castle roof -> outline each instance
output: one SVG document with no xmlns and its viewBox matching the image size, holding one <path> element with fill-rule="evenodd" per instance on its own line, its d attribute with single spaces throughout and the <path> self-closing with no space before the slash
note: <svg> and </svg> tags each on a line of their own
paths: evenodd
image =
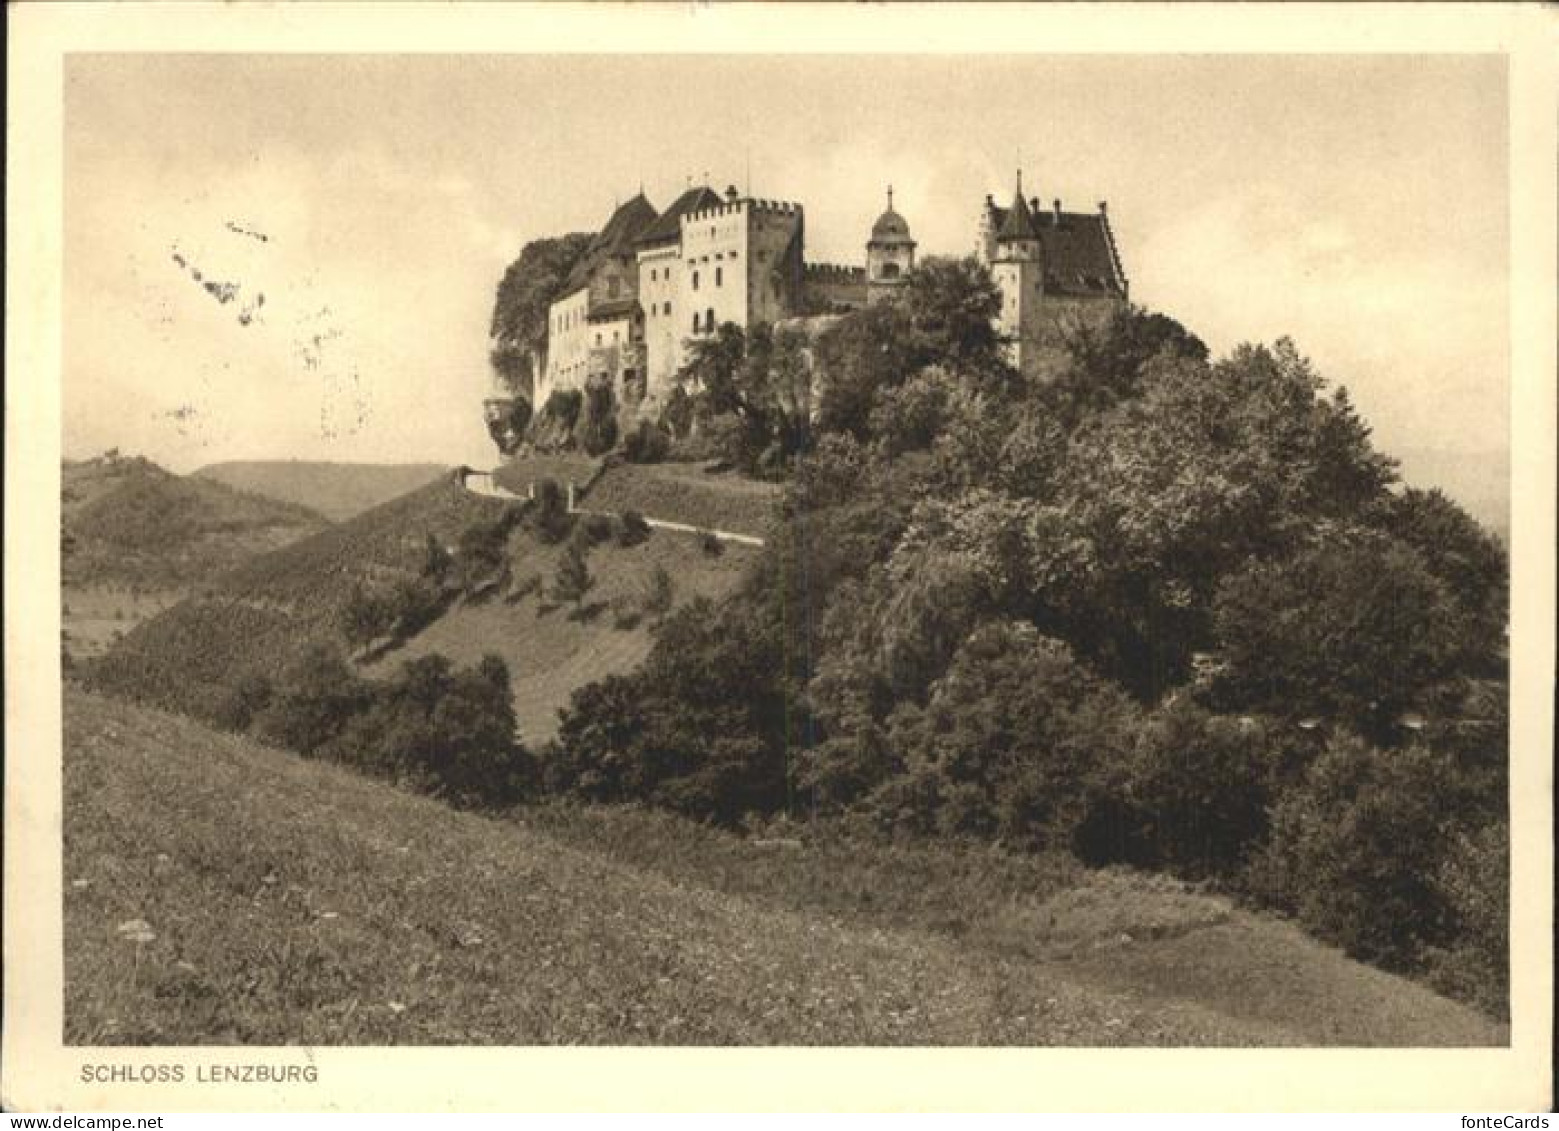
<svg viewBox="0 0 1559 1131">
<path fill-rule="evenodd" d="M 617 207 L 603 228 L 592 240 L 586 251 L 571 271 L 565 283 L 562 293 L 569 293 L 588 284 L 595 271 L 606 259 L 632 256 L 634 241 L 657 220 L 657 212 L 641 192 L 627 202 Z"/>
<path fill-rule="evenodd" d="M 1126 293 L 1126 281 L 1120 267 L 1106 216 L 1102 213 L 1031 211 L 1025 206 L 1031 238 L 1037 239 L 1041 245 L 1046 289 L 1054 293 L 1073 294 Z M 990 205 L 991 222 L 1002 240 L 1011 222 L 1013 210 Z"/>
<path fill-rule="evenodd" d="M 1006 210 L 997 230 L 998 241 L 1019 240 L 1029 240 L 1037 238 L 1032 216 L 1020 190 L 1015 194 L 1013 205 Z"/>
<path fill-rule="evenodd" d="M 641 245 L 650 245 L 680 240 L 680 221 L 684 215 L 707 208 L 717 207 L 724 203 L 721 197 L 706 185 L 688 190 L 678 197 L 666 211 L 637 235 L 636 242 Z"/>
</svg>

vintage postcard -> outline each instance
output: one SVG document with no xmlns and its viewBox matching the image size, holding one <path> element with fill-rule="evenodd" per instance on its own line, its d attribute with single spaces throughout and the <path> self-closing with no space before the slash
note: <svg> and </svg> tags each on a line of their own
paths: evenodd
<svg viewBox="0 0 1559 1131">
<path fill-rule="evenodd" d="M 980 1109 L 1545 1110 L 1550 1092 L 1555 280 L 1553 13 L 1532 7 L 424 5 L 242 5 L 12 7 L 7 267 L 5 1105 L 9 1110 Z"/>
</svg>

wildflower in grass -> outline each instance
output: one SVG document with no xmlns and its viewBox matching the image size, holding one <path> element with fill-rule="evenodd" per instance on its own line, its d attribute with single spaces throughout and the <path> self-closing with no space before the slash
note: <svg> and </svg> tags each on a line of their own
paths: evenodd
<svg viewBox="0 0 1559 1131">
<path fill-rule="evenodd" d="M 142 946 L 155 940 L 156 934 L 144 919 L 132 919 L 120 923 L 116 929 L 120 937 L 135 944 L 134 958 L 132 968 L 132 987 L 136 982 L 138 975 L 139 957 Z"/>
</svg>

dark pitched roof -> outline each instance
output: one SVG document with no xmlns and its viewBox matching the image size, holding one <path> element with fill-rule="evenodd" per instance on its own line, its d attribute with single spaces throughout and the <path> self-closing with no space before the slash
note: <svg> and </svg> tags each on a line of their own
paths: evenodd
<svg viewBox="0 0 1559 1131">
<path fill-rule="evenodd" d="M 652 224 L 639 233 L 636 242 L 640 244 L 655 244 L 677 240 L 680 236 L 680 219 L 686 214 L 725 203 L 721 197 L 706 186 L 687 190 Z"/>
<path fill-rule="evenodd" d="M 569 293 L 588 283 L 592 274 L 603 261 L 612 257 L 626 257 L 632 254 L 634 241 L 657 220 L 657 212 L 641 192 L 617 208 L 571 271 L 564 285 L 564 293 Z"/>
<path fill-rule="evenodd" d="M 1028 207 L 1021 194 L 1017 193 L 1014 199 L 1013 205 L 1007 209 L 998 229 L 997 240 L 1024 240 L 1036 238 L 1032 217 Z"/>
<path fill-rule="evenodd" d="M 1031 229 L 1041 245 L 1047 291 L 1068 294 L 1126 293 L 1125 279 L 1119 267 L 1105 216 L 1098 213 L 1061 212 L 1059 220 L 1053 210 L 1028 214 Z M 1013 210 L 992 206 L 992 220 L 999 233 L 1005 232 Z"/>
</svg>

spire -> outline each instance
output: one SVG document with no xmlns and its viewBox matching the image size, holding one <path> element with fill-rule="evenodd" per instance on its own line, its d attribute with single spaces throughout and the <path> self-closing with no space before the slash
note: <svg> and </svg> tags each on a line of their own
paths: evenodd
<svg viewBox="0 0 1559 1131">
<path fill-rule="evenodd" d="M 1020 170 L 1016 190 L 1012 205 L 1008 210 L 997 235 L 998 241 L 1017 240 L 1027 240 L 1035 238 L 1035 233 L 1031 210 L 1022 193 Z"/>
<path fill-rule="evenodd" d="M 1016 194 L 1020 199 L 1023 193 L 1022 184 L 1022 169 L 1020 164 L 1016 170 Z"/>
<path fill-rule="evenodd" d="M 893 209 L 893 188 L 890 182 L 887 187 L 887 210 L 891 212 Z"/>
</svg>

